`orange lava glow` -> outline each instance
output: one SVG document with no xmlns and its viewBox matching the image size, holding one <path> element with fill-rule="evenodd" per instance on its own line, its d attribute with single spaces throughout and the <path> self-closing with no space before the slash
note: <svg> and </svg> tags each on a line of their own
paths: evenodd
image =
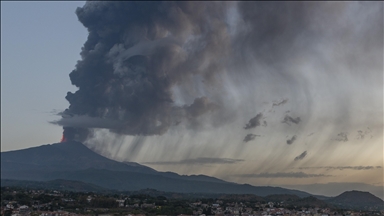
<svg viewBox="0 0 384 216">
<path fill-rule="evenodd" d="M 65 134 L 63 134 L 60 142 L 62 143 L 67 141 L 67 140 L 64 135 Z"/>
</svg>

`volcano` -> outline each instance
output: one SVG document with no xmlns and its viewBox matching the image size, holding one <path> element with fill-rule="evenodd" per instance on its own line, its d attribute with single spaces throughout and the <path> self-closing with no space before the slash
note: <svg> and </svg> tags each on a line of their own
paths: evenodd
<svg viewBox="0 0 384 216">
<path fill-rule="evenodd" d="M 159 172 L 149 167 L 133 162 L 120 162 L 109 159 L 94 152 L 81 143 L 73 141 L 44 145 L 36 147 L 19 150 L 4 152 L 1 153 L 1 179 L 27 180 L 30 181 L 50 181 L 58 179 L 77 181 L 88 183 L 108 189 L 124 191 L 135 191 L 149 188 L 161 191 L 184 193 L 202 193 L 247 194 L 254 194 L 260 196 L 265 196 L 275 194 L 290 194 L 302 197 L 310 196 L 310 194 L 305 192 L 277 187 L 254 186 L 246 184 L 239 184 L 228 182 L 212 177 L 201 175 L 180 175 L 170 172 Z"/>
</svg>

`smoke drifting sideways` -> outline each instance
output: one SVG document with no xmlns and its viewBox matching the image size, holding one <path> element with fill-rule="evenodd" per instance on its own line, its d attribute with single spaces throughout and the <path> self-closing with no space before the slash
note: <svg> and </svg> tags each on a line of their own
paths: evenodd
<svg viewBox="0 0 384 216">
<path fill-rule="evenodd" d="M 286 142 L 289 146 L 290 145 L 297 139 L 297 136 L 295 135 L 293 136 L 291 137 L 293 138 L 286 140 Z"/>
<path fill-rule="evenodd" d="M 260 137 L 260 135 L 252 134 L 247 134 L 243 140 L 243 142 L 248 142 L 253 140 L 257 137 Z"/>
<path fill-rule="evenodd" d="M 248 123 L 245 125 L 244 129 L 249 129 L 254 128 L 261 125 L 261 123 L 260 123 L 263 116 L 263 115 L 264 114 L 260 113 L 258 114 L 254 117 L 250 119 Z M 266 124 L 266 122 L 265 120 L 263 124 L 267 125 Z"/>
<path fill-rule="evenodd" d="M 299 155 L 293 159 L 295 160 L 293 161 L 298 161 L 304 159 L 307 154 L 307 151 L 305 151 Z"/>
<path fill-rule="evenodd" d="M 288 115 L 286 115 L 283 120 L 282 123 L 287 123 L 285 124 L 292 125 L 289 123 L 299 124 L 301 120 L 301 119 L 300 117 L 294 118 Z"/>
</svg>

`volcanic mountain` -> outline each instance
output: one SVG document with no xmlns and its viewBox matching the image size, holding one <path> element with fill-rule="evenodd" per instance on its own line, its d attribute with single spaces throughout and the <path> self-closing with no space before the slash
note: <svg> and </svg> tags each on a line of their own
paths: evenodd
<svg viewBox="0 0 384 216">
<path fill-rule="evenodd" d="M 291 190 L 278 187 L 258 187 L 246 184 L 239 184 L 228 182 L 216 178 L 200 175 L 185 176 L 170 172 L 159 172 L 151 168 L 135 163 L 120 162 L 109 159 L 94 152 L 81 143 L 72 141 L 62 143 L 50 144 L 19 150 L 4 152 L 1 153 L 1 179 L 27 180 L 30 181 L 50 181 L 58 179 L 77 181 L 88 183 L 108 189 L 119 190 L 132 191 L 150 188 L 163 191 L 186 193 L 216 193 L 239 194 L 254 194 L 260 196 L 265 196 L 273 194 L 290 194 L 302 197 L 311 196 L 308 193 L 296 190 Z"/>
</svg>

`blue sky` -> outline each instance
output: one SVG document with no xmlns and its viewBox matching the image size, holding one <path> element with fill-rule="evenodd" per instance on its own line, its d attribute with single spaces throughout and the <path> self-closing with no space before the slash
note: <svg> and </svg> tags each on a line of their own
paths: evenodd
<svg viewBox="0 0 384 216">
<path fill-rule="evenodd" d="M 69 106 L 65 98 L 66 92 L 77 89 L 71 85 L 68 74 L 74 69 L 76 63 L 80 58 L 80 50 L 87 37 L 87 31 L 77 19 L 75 12 L 76 8 L 84 5 L 84 1 L 64 2 L 41 2 L 1 1 L 1 8 L 1 133 L 1 151 L 20 149 L 43 144 L 59 142 L 62 131 L 60 126 L 53 125 L 48 122 L 59 118 L 51 112 L 57 110 L 62 110 Z"/>
</svg>

